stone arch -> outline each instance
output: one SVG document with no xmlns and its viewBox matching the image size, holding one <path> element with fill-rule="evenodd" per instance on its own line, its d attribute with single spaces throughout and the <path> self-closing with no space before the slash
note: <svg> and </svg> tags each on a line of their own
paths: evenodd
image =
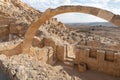
<svg viewBox="0 0 120 80">
<path fill-rule="evenodd" d="M 30 27 L 28 29 L 25 35 L 25 37 L 23 43 L 23 52 L 28 53 L 31 46 L 32 40 L 36 32 L 41 25 L 45 23 L 45 21 L 54 16 L 59 14 L 71 12 L 77 12 L 89 14 L 99 17 L 108 21 L 109 22 L 110 22 L 120 27 L 120 16 L 118 15 L 113 14 L 113 13 L 99 8 L 84 6 L 61 6 L 59 7 L 55 8 L 57 9 L 50 9 L 50 8 L 48 9 L 43 13 L 39 19 L 32 23 Z"/>
</svg>

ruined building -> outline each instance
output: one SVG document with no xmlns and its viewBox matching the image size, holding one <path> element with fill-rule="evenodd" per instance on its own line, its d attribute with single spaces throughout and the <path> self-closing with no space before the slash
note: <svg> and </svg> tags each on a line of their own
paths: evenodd
<svg viewBox="0 0 120 80">
<path fill-rule="evenodd" d="M 15 0 L 4 0 L 0 1 L 0 54 L 3 54 L 7 56 L 10 56 L 22 54 L 28 54 L 31 56 L 35 56 L 36 59 L 47 63 L 51 65 L 53 65 L 60 61 L 65 64 L 71 67 L 77 66 L 79 72 L 84 72 L 88 70 L 91 70 L 109 74 L 110 75 L 120 77 L 120 40 L 117 40 L 99 35 L 93 33 L 89 34 L 88 32 L 81 32 L 78 30 L 71 30 L 62 23 L 58 22 L 56 18 L 51 18 L 54 16 L 62 13 L 73 12 L 77 12 L 90 14 L 104 19 L 120 27 L 120 16 L 108 11 L 98 8 L 83 6 L 62 6 L 55 9 L 48 9 L 44 12 L 43 13 L 33 9 L 26 4 L 25 4 L 18 0 L 14 1 Z M 5 5 L 8 4 L 7 6 Z"/>
</svg>

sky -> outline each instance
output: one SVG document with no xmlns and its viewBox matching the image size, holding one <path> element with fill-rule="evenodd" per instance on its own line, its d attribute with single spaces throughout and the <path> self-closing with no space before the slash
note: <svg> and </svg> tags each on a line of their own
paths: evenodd
<svg viewBox="0 0 120 80">
<path fill-rule="evenodd" d="M 48 8 L 55 8 L 59 6 L 68 5 L 77 5 L 90 6 L 99 8 L 107 10 L 113 12 L 115 14 L 116 14 L 120 15 L 120 0 L 21 0 L 24 2 L 38 10 L 41 10 L 39 11 L 43 12 Z M 86 22 L 105 22 L 107 21 L 100 18 L 87 14 L 79 13 L 66 13 L 64 14 L 63 14 L 55 16 L 55 18 L 56 18 L 60 21 L 64 23 L 79 23 L 83 22 L 81 23 Z"/>
</svg>

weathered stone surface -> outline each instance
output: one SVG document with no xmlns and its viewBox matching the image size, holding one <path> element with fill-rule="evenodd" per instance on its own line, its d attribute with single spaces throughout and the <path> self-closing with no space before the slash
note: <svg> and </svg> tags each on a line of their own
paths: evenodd
<svg viewBox="0 0 120 80">
<path fill-rule="evenodd" d="M 114 52 L 110 51 L 106 51 L 105 56 L 105 60 L 107 60 L 113 62 L 115 60 L 114 57 L 114 55 L 115 57 Z"/>
<path fill-rule="evenodd" d="M 105 10 L 100 10 L 97 16 L 106 20 L 109 21 L 113 18 L 114 14 Z"/>
<path fill-rule="evenodd" d="M 97 58 L 97 50 L 95 49 L 90 49 L 89 56 L 89 57 L 93 58 Z"/>
<path fill-rule="evenodd" d="M 11 57 L 7 57 L 3 55 L 0 55 L 0 59 L 2 62 L 2 63 L 1 67 L 2 65 L 6 68 L 3 68 L 3 70 L 7 70 L 8 69 L 10 71 L 11 75 L 11 79 L 14 80 L 52 80 L 57 79 L 57 80 L 61 79 L 65 80 L 67 79 L 71 79 L 71 75 L 70 77 L 67 72 L 63 69 L 59 67 L 53 67 L 49 65 L 45 64 L 45 63 L 38 60 L 36 60 L 36 58 L 26 54 L 22 54 L 14 56 Z"/>
<path fill-rule="evenodd" d="M 19 34 L 24 35 L 27 29 L 27 25 L 26 27 L 19 24 L 13 23 L 11 23 L 9 27 L 10 34 L 14 34 L 18 35 L 16 34 L 21 35 Z"/>
<path fill-rule="evenodd" d="M 30 7 L 26 4 L 22 2 L 20 1 L 22 0 L 15 0 L 17 1 L 9 0 L 1 0 L 0 3 L 0 28 L 2 27 L 6 27 L 9 29 L 6 31 L 6 35 L 7 33 L 12 34 L 18 35 L 17 36 L 21 37 L 21 36 L 19 36 L 21 34 L 23 37 L 28 27 L 34 20 L 35 19 L 39 17 L 41 13 L 42 12 L 40 12 L 36 10 L 31 7 Z M 5 34 L 6 37 L 2 37 L 4 38 L 0 40 L 3 41 L 10 40 L 6 38 L 9 38 L 7 34 L 7 37 Z M 3 34 L 1 33 L 0 34 L 1 35 L 4 35 L 4 33 L 5 33 L 3 29 L 2 30 Z"/>
<path fill-rule="evenodd" d="M 3 26 L 8 26 L 10 24 L 11 20 L 11 19 L 2 15 L 0 15 L 0 27 Z"/>
<path fill-rule="evenodd" d="M 87 52 L 84 46 L 83 49 L 81 45 L 81 48 L 77 48 L 76 50 L 76 54 L 75 63 L 78 64 L 79 68 L 80 67 L 80 71 L 83 70 L 81 66 L 80 65 L 79 67 L 79 63 L 83 62 L 87 64 L 88 69 L 102 72 L 112 75 L 116 76 L 120 76 L 119 73 L 120 73 L 119 62 L 119 58 L 117 58 L 115 57 L 120 55 L 117 55 L 120 53 L 118 52 L 110 51 L 106 50 L 92 49 L 92 52 L 90 48 Z"/>
<path fill-rule="evenodd" d="M 120 23 L 120 16 L 118 15 L 114 15 L 111 20 L 110 22 L 111 22 L 119 27 Z"/>
<path fill-rule="evenodd" d="M 79 72 L 85 72 L 87 69 L 87 65 L 86 64 L 81 62 L 81 63 L 78 64 L 78 68 Z"/>
<path fill-rule="evenodd" d="M 5 41 L 8 40 L 9 36 L 8 38 L 9 34 L 9 30 L 8 26 L 6 27 L 2 26 L 4 27 L 0 27 L 0 35 L 1 41 Z"/>
<path fill-rule="evenodd" d="M 4 54 L 8 56 L 17 55 L 23 52 L 31 55 L 36 57 L 36 60 L 40 60 L 49 64 L 54 64 L 57 59 L 65 63 L 67 57 L 72 57 L 72 66 L 74 66 L 74 63 L 79 65 L 79 71 L 83 71 L 82 72 L 86 70 L 85 66 L 80 66 L 79 63 L 83 62 L 87 65 L 88 69 L 107 73 L 112 75 L 119 76 L 120 72 L 120 67 L 119 69 L 120 63 L 120 57 L 117 50 L 120 50 L 120 49 L 116 49 L 114 48 L 117 48 L 113 46 L 115 46 L 119 47 L 119 42 L 110 39 L 105 37 L 101 37 L 95 38 L 94 34 L 90 36 L 91 30 L 95 31 L 95 28 L 89 29 L 84 31 L 80 33 L 76 33 L 81 31 L 77 30 L 79 31 L 68 32 L 71 30 L 66 28 L 60 21 L 59 23 L 56 19 L 50 18 L 58 14 L 70 12 L 80 12 L 89 14 L 100 17 L 109 21 L 117 25 L 119 25 L 119 16 L 117 16 L 107 11 L 96 8 L 83 6 L 63 6 L 55 9 L 47 9 L 47 11 L 46 12 L 42 14 L 42 16 L 38 18 L 38 17 L 40 13 L 35 11 L 36 12 L 32 11 L 32 13 L 30 8 L 30 12 L 21 15 L 25 16 L 20 18 L 19 9 L 16 12 L 16 7 L 15 9 L 14 7 L 15 11 L 10 11 L 12 12 L 8 14 L 4 14 L 10 17 L 10 19 L 15 18 L 17 18 L 15 22 L 15 20 L 10 21 L 6 19 L 0 20 L 2 26 L 3 25 L 8 27 L 0 30 L 3 31 L 3 36 L 1 32 L 0 37 L 9 35 L 9 40 L 12 40 L 12 37 L 16 38 L 15 34 L 24 34 L 27 30 L 26 26 L 28 26 L 37 16 L 37 18 L 28 30 L 28 32 L 26 33 L 24 42 L 16 45 L 16 43 L 12 44 L 5 44 L 7 43 L 0 44 L 0 54 Z M 23 70 L 25 68 L 23 67 L 19 67 L 18 71 L 21 71 L 16 75 L 19 77 L 22 75 L 21 79 L 27 79 L 27 75 L 23 75 L 27 73 Z M 18 6 L 21 10 L 24 6 L 19 5 L 16 3 L 20 1 L 18 0 L 16 2 L 12 0 L 7 1 L 5 2 L 10 2 L 12 6 Z M 71 47 L 71 44 L 76 46 L 80 44 L 80 48 L 75 49 L 75 52 L 73 47 Z M 35 35 L 36 32 L 40 26 L 42 27 L 38 30 L 41 30 L 39 34 L 39 32 Z M 2 11 L 6 13 L 6 10 L 0 10 Z M 26 10 L 24 11 L 23 9 L 23 12 L 27 12 Z M 115 50 L 116 51 L 112 50 L 109 49 L 115 49 Z M 34 71 L 30 73 L 36 73 Z M 32 40 L 33 36 L 34 38 L 32 42 Z M 38 37 L 34 37 L 34 35 L 36 36 Z M 15 71 L 11 72 L 14 73 L 14 72 Z M 73 56 L 75 55 L 76 57 Z"/>
<path fill-rule="evenodd" d="M 56 49 L 57 57 L 60 61 L 64 62 L 64 60 L 66 53 L 66 47 L 63 45 L 57 45 Z"/>
</svg>

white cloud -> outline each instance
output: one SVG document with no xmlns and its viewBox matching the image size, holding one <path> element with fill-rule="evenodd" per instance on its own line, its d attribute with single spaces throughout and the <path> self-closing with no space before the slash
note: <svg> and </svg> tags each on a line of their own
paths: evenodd
<svg viewBox="0 0 120 80">
<path fill-rule="evenodd" d="M 120 4 L 120 0 L 86 0 L 88 1 L 85 0 L 21 0 L 27 3 L 32 6 L 41 11 L 45 11 L 46 9 L 50 7 L 51 8 L 55 8 L 62 5 L 80 5 L 91 6 L 105 9 L 109 10 L 112 9 L 108 7 L 109 2 L 119 2 Z M 119 9 L 115 11 L 120 11 Z M 79 2 L 81 1 L 82 3 Z"/>
<path fill-rule="evenodd" d="M 41 11 L 45 11 L 46 9 L 50 7 L 51 8 L 55 8 L 62 5 L 67 5 L 71 4 L 71 0 L 22 0 L 22 1 L 27 3 L 33 7 Z"/>
<path fill-rule="evenodd" d="M 71 4 L 71 1 L 69 0 L 50 0 L 50 5 L 48 5 L 52 8 L 55 8 L 62 5 L 66 5 Z"/>
<path fill-rule="evenodd" d="M 116 1 L 120 2 L 120 0 L 108 0 L 111 1 Z"/>
<path fill-rule="evenodd" d="M 115 7 L 116 5 L 120 5 L 120 0 L 21 0 L 27 3 L 33 7 L 41 11 L 45 11 L 46 9 L 50 7 L 51 8 L 55 8 L 62 5 L 80 5 L 89 6 L 96 7 L 108 10 L 116 14 L 120 14 L 120 8 L 117 7 L 119 6 Z M 81 17 L 79 13 L 79 15 L 71 14 L 65 14 L 63 15 L 58 16 L 56 17 L 60 19 L 58 20 L 63 20 L 64 22 L 68 21 L 66 22 L 70 21 L 69 22 L 73 21 L 73 22 L 77 21 L 75 22 L 79 22 L 82 21 L 80 22 L 99 21 L 105 21 L 94 17 L 89 16 L 91 15 L 81 15 Z M 85 17 L 83 16 L 87 16 Z M 87 17 L 87 19 L 85 18 Z"/>
</svg>

